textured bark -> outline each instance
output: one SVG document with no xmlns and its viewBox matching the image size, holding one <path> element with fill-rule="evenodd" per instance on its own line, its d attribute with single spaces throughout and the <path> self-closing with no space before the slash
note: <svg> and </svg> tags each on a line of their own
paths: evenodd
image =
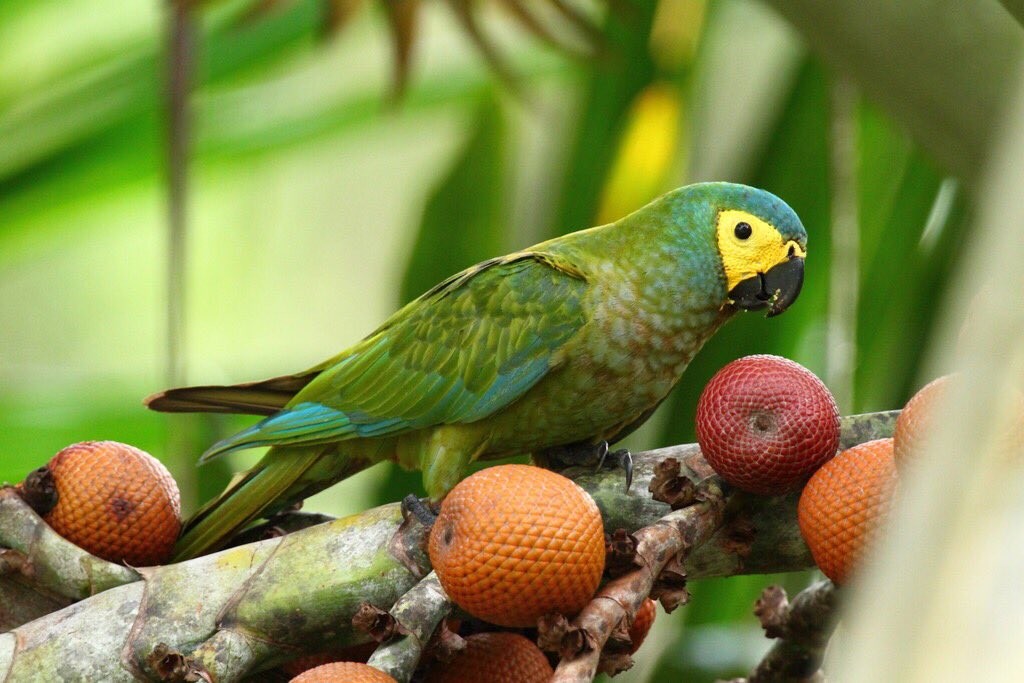
<svg viewBox="0 0 1024 683">
<path fill-rule="evenodd" d="M 410 679 L 431 636 L 440 622 L 453 608 L 435 573 L 432 572 L 395 603 L 390 612 L 400 626 L 400 635 L 382 644 L 374 653 L 367 663 L 390 675 L 401 683 Z"/>
<path fill-rule="evenodd" d="M 140 570 L 143 580 L 113 588 L 0 636 L 0 671 L 9 671 L 9 680 L 95 680 L 99 681 L 174 680 L 161 675 L 163 665 L 181 654 L 189 669 L 205 672 L 218 682 L 239 680 L 244 675 L 304 653 L 365 641 L 365 636 L 350 627 L 351 617 L 364 600 L 386 609 L 416 584 L 422 573 L 411 571 L 396 558 L 395 547 L 400 547 L 418 570 L 426 567 L 427 559 L 419 548 L 423 527 L 408 527 L 395 539 L 401 517 L 398 505 L 388 505 L 289 535 L 231 549 L 180 564 Z"/>
<path fill-rule="evenodd" d="M 0 632 L 4 632 L 67 606 L 72 600 L 41 591 L 37 586 L 33 586 L 25 577 L 18 575 L 0 575 Z M 9 570 L 5 558 L 0 560 L 4 565 L 4 572 Z"/>
<path fill-rule="evenodd" d="M 802 591 L 790 602 L 784 590 L 778 586 L 770 586 L 764 590 L 755 607 L 755 613 L 761 622 L 767 636 L 778 640 L 747 678 L 735 679 L 729 683 L 782 683 L 824 681 L 820 668 L 829 639 L 835 628 L 839 598 L 836 587 L 829 581 L 820 581 Z"/>
<path fill-rule="evenodd" d="M 299 655 L 365 641 L 366 636 L 351 626 L 352 617 L 363 602 L 388 610 L 430 571 L 423 549 L 424 527 L 417 523 L 404 524 L 398 503 L 175 565 L 133 570 L 95 559 L 55 535 L 14 495 L 0 490 L 0 542 L 31 561 L 32 572 L 13 574 L 21 591 L 30 579 L 43 593 L 80 601 L 0 635 L 0 673 L 9 672 L 9 680 L 197 680 L 234 681 Z M 694 578 L 806 569 L 813 564 L 794 523 L 797 495 L 767 498 L 726 491 L 720 519 L 686 540 L 693 549 L 676 573 Z M 633 533 L 668 516 L 689 515 L 705 501 L 672 513 L 668 505 L 654 501 L 646 491 L 656 463 L 673 456 L 683 464 L 682 473 L 699 483 L 711 474 L 696 446 L 679 446 L 636 454 L 637 474 L 628 494 L 620 470 L 566 469 L 599 502 L 609 533 L 621 528 Z M 419 605 L 413 595 L 397 610 L 400 622 L 417 634 L 412 650 L 422 650 L 423 630 L 440 619 L 449 605 L 424 587 L 430 606 Z M 843 445 L 890 435 L 896 412 L 844 418 Z M 394 655 L 411 647 L 392 640 L 377 656 L 378 663 Z M 18 601 L 16 592 L 4 590 L 0 605 Z M 408 616 L 421 606 L 424 612 L 414 620 Z M 408 669 L 406 661 L 396 671 Z"/>
<path fill-rule="evenodd" d="M 3 562 L 3 573 L 9 577 L 16 574 L 30 581 L 42 591 L 61 598 L 79 600 L 110 588 L 139 580 L 140 576 L 135 570 L 97 558 L 83 551 L 51 530 L 19 496 L 12 487 L 4 487 L 0 492 L 0 553 Z"/>
</svg>

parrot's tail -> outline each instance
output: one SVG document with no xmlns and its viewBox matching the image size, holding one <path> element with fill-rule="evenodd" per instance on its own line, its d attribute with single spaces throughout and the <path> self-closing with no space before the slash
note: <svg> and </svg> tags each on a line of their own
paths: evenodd
<svg viewBox="0 0 1024 683">
<path fill-rule="evenodd" d="M 267 511 L 316 461 L 324 450 L 323 446 L 314 448 L 272 449 L 251 469 L 237 476 L 221 494 L 204 505 L 188 520 L 175 547 L 173 561 L 180 561 L 196 557 L 221 547 L 233 536 Z"/>
<path fill-rule="evenodd" d="M 152 395 L 143 402 L 151 409 L 163 412 L 210 412 L 270 415 L 279 411 L 303 388 L 319 374 L 321 368 L 317 367 L 304 372 L 260 381 L 227 386 L 200 386 L 169 389 Z"/>
<path fill-rule="evenodd" d="M 371 451 L 359 440 L 342 444 L 328 444 L 273 448 L 251 469 L 237 476 L 220 495 L 203 506 L 188 520 L 176 545 L 172 561 L 183 561 L 217 550 L 256 519 L 273 514 L 365 468 L 377 460 L 372 457 L 380 446 L 375 445 Z M 345 453 L 339 453 L 339 446 L 345 447 Z"/>
</svg>

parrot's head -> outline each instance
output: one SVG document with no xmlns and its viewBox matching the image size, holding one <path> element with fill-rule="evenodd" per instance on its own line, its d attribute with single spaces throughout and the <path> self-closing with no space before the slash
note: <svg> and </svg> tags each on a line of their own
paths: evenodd
<svg viewBox="0 0 1024 683">
<path fill-rule="evenodd" d="M 807 235 L 804 227 L 793 209 L 778 197 L 766 191 L 743 185 L 727 183 L 709 183 L 702 187 L 714 230 L 714 238 L 721 261 L 729 300 L 733 305 L 746 310 L 768 309 L 769 318 L 782 313 L 795 301 L 802 288 Z"/>
</svg>

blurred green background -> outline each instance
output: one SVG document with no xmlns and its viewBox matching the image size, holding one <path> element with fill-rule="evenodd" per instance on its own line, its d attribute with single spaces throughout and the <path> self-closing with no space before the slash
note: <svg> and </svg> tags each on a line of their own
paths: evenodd
<svg viewBox="0 0 1024 683">
<path fill-rule="evenodd" d="M 270 377 L 312 365 L 365 335 L 399 305 L 457 269 L 553 235 L 616 219 L 670 188 L 700 180 L 746 181 L 778 193 L 799 212 L 811 236 L 806 287 L 797 305 L 775 321 L 750 314 L 724 328 L 695 360 L 672 398 L 627 445 L 642 448 L 693 440 L 693 409 L 702 384 L 727 361 L 751 353 L 780 353 L 804 364 L 826 379 L 846 413 L 898 407 L 924 379 L 917 373 L 959 255 L 972 234 L 973 203 L 1006 87 L 1024 52 L 1021 2 L 930 0 L 612 0 L 602 4 L 567 0 L 227 0 L 192 4 L 177 16 L 161 3 L 112 0 L 5 0 L 0 5 L 0 480 L 17 481 L 66 444 L 91 438 L 128 441 L 164 459 L 181 483 L 187 510 L 215 492 L 258 454 L 238 454 L 198 471 L 192 463 L 210 441 L 244 423 L 234 419 L 150 414 L 140 400 L 170 383 L 223 383 Z M 624 681 L 708 681 L 744 673 L 768 646 L 749 611 L 756 596 L 774 577 L 743 577 L 695 584 L 691 605 L 660 621 Z M 395 500 L 419 480 L 380 465 L 314 498 L 306 508 L 341 514 Z M 174 133 L 167 73 L 176 64 L 190 74 L 190 88 L 178 90 L 188 125 Z M 192 40 L 175 55 L 168 48 L 175 30 Z M 168 159 L 173 144 L 184 144 L 188 165 Z M 797 590 L 807 576 L 780 579 Z"/>
</svg>

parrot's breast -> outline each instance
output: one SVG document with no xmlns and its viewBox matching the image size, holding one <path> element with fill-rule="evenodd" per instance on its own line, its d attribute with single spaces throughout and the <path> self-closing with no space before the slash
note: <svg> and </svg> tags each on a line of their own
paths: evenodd
<svg viewBox="0 0 1024 683">
<path fill-rule="evenodd" d="M 608 284 L 599 285 L 592 299 L 590 321 L 566 349 L 563 362 L 525 395 L 493 417 L 489 456 L 494 457 L 515 452 L 524 452 L 584 440 L 605 440 L 658 404 L 678 382 L 687 365 L 708 338 L 727 320 L 732 311 L 713 299 L 675 295 L 671 287 L 619 278 L 607 278 Z"/>
</svg>

